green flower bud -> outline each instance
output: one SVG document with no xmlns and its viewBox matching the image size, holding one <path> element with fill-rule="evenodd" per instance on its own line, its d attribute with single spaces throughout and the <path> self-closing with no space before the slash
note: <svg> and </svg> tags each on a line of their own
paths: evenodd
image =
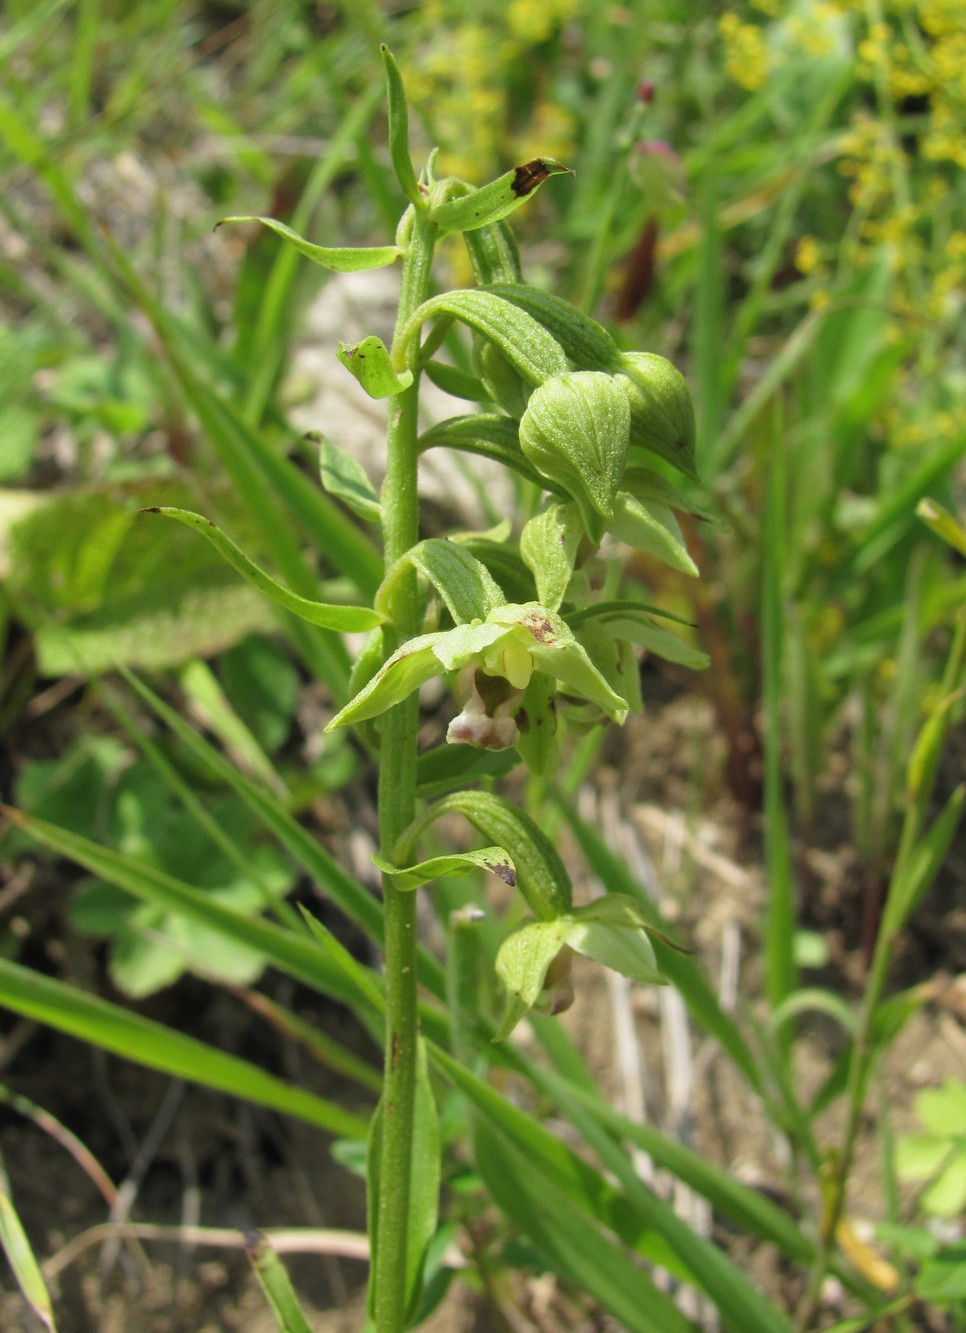
<svg viewBox="0 0 966 1333">
<path fill-rule="evenodd" d="M 630 406 L 630 443 L 641 447 L 663 458 L 688 476 L 697 479 L 695 459 L 695 420 L 690 392 L 682 374 L 665 358 L 649 353 L 624 353 L 621 357 L 621 373 L 616 377 L 626 391 Z"/>
<path fill-rule="evenodd" d="M 631 417 L 629 398 L 615 377 L 600 371 L 578 371 L 555 376 L 534 389 L 520 424 L 520 444 L 524 454 L 546 479 L 566 489 L 578 505 L 587 534 L 599 545 L 614 510 L 614 502 L 626 464 Z"/>
</svg>

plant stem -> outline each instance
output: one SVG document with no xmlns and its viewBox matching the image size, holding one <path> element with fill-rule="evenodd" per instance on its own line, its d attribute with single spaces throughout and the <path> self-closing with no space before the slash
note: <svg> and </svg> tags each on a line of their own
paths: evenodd
<svg viewBox="0 0 966 1333">
<path fill-rule="evenodd" d="M 406 1309 L 407 1236 L 413 1133 L 418 1028 L 416 982 L 416 893 L 396 889 L 389 877 L 384 877 L 385 935 L 386 1029 L 381 1141 L 373 1283 L 375 1320 L 378 1333 L 397 1333 L 405 1327 Z M 390 400 L 387 440 L 387 470 L 383 490 L 383 536 L 387 569 L 418 541 L 417 439 L 418 435 L 418 377 L 416 373 L 411 387 Z M 379 781 L 380 851 L 388 858 L 397 839 L 415 816 L 418 697 L 413 695 L 388 712 L 382 727 Z M 435 229 L 417 212 L 403 268 L 402 289 L 397 319 L 397 333 L 428 294 Z M 393 596 L 392 621 L 386 632 L 387 655 L 406 639 L 416 636 L 419 627 L 415 574 L 401 578 Z"/>
</svg>

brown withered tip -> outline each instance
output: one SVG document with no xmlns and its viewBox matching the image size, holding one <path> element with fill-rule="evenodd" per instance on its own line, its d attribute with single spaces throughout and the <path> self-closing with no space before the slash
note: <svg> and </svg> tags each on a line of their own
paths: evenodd
<svg viewBox="0 0 966 1333">
<path fill-rule="evenodd" d="M 486 869 L 498 876 L 511 888 L 516 886 L 517 880 L 515 871 L 511 866 L 504 862 L 496 862 L 488 861 L 484 863 Z"/>
<path fill-rule="evenodd" d="M 147 507 L 143 507 L 137 511 L 140 513 L 157 513 L 161 512 L 161 506 L 149 506 Z"/>
<path fill-rule="evenodd" d="M 533 159 L 524 164 L 515 167 L 511 190 L 519 198 L 524 198 L 551 175 L 544 159 Z"/>
</svg>

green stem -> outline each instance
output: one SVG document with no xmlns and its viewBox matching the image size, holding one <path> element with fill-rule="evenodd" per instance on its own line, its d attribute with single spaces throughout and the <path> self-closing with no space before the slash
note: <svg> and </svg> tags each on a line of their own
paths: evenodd
<svg viewBox="0 0 966 1333">
<path fill-rule="evenodd" d="M 386 1019 L 385 1063 L 382 1102 L 382 1127 L 373 1283 L 375 1322 L 378 1333 L 399 1333 L 406 1325 L 407 1238 L 413 1134 L 418 1029 L 416 979 L 416 893 L 400 891 L 384 876 Z M 418 373 L 410 387 L 390 401 L 387 441 L 387 470 L 383 490 L 383 534 L 387 569 L 418 541 L 417 441 L 418 437 Z M 389 857 L 399 836 L 415 817 L 418 699 L 415 694 L 388 712 L 382 727 L 379 784 L 380 841 L 382 854 Z M 397 319 L 397 334 L 418 305 L 427 298 L 436 228 L 417 212 L 403 270 L 402 289 Z M 387 654 L 419 631 L 415 574 L 411 573 L 397 582 L 392 595 L 392 621 L 387 630 Z"/>
</svg>

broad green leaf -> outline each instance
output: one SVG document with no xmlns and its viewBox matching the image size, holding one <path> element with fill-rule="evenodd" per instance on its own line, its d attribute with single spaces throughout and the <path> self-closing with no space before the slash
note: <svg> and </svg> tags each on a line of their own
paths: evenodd
<svg viewBox="0 0 966 1333">
<path fill-rule="evenodd" d="M 311 1092 L 287 1084 L 243 1060 L 105 1000 L 11 962 L 0 959 L 0 1005 L 139 1064 L 295 1116 L 336 1135 L 358 1140 L 365 1136 L 366 1122 Z"/>
<path fill-rule="evenodd" d="M 334 444 L 326 436 L 317 436 L 319 444 L 320 476 L 323 487 L 335 499 L 339 500 L 357 516 L 368 522 L 381 522 L 382 510 L 378 494 L 361 464 L 352 456 Z"/>
<path fill-rule="evenodd" d="M 630 406 L 630 444 L 639 446 L 671 463 L 688 477 L 698 480 L 695 461 L 695 420 L 690 391 L 681 373 L 665 358 L 648 353 L 633 352 L 620 354 L 620 373 L 616 378 L 626 391 Z"/>
<path fill-rule="evenodd" d="M 373 863 L 380 872 L 390 877 L 397 890 L 412 890 L 441 877 L 465 874 L 470 869 L 481 869 L 496 875 L 511 887 L 516 887 L 516 874 L 512 859 L 502 847 L 492 846 L 469 852 L 440 855 L 411 866 L 398 868 L 377 853 L 372 856 Z"/>
<path fill-rule="evenodd" d="M 399 580 L 408 568 L 414 569 L 430 582 L 443 601 L 457 625 L 485 619 L 489 613 L 507 602 L 504 594 L 484 565 L 463 546 L 455 542 L 439 538 L 431 538 L 416 544 L 388 571 L 376 598 L 376 610 L 388 618 L 391 613 L 392 598 Z"/>
<path fill-rule="evenodd" d="M 398 373 L 394 367 L 388 350 L 380 338 L 371 334 L 359 342 L 352 344 L 339 343 L 337 354 L 338 360 L 355 378 L 370 397 L 379 399 L 396 396 L 403 392 L 413 383 L 412 370 L 406 369 Z"/>
<path fill-rule="evenodd" d="M 610 892 L 573 912 L 572 925 L 567 937 L 568 946 L 639 983 L 657 985 L 667 984 L 667 979 L 658 968 L 652 944 L 645 931 L 647 922 L 636 900 L 622 894 Z"/>
<path fill-rule="evenodd" d="M 250 588 L 240 583 L 215 551 L 173 524 L 153 527 L 137 519 L 137 508 L 157 494 L 160 484 L 157 480 L 124 486 L 71 490 L 68 495 L 49 497 L 9 526 L 9 564 L 4 581 L 21 618 L 33 631 L 41 670 L 48 675 L 100 673 L 119 662 L 158 670 L 225 649 L 251 631 L 273 629 L 276 618 L 270 606 Z M 164 491 L 183 503 L 191 493 L 178 481 L 164 481 Z"/>
<path fill-rule="evenodd" d="M 35 1315 L 51 1333 L 56 1333 L 52 1303 L 40 1268 L 13 1202 L 5 1167 L 0 1160 L 0 1241 L 21 1292 Z"/>
<path fill-rule="evenodd" d="M 468 289 L 448 292 L 432 297 L 417 308 L 401 332 L 400 341 L 406 365 L 413 365 L 421 326 L 429 320 L 440 316 L 460 320 L 494 344 L 528 383 L 536 385 L 551 377 L 567 372 L 567 360 L 561 347 L 540 324 L 508 301 L 482 290 Z"/>
<path fill-rule="evenodd" d="M 264 1235 L 258 1235 L 249 1239 L 246 1248 L 246 1255 L 277 1321 L 279 1333 L 312 1333 L 301 1307 L 284 1265 Z"/>
<path fill-rule="evenodd" d="M 966 1300 L 966 1244 L 960 1241 L 944 1248 L 925 1262 L 914 1281 L 915 1290 L 920 1299 L 939 1306 L 958 1305 Z"/>
<path fill-rule="evenodd" d="M 292 245 L 304 256 L 327 270 L 342 272 L 356 272 L 390 265 L 404 253 L 398 246 L 370 247 L 322 247 L 309 242 L 284 223 L 273 218 L 260 216 L 231 216 L 220 220 L 216 225 L 220 227 L 227 224 L 256 222 L 270 229 Z"/>
<path fill-rule="evenodd" d="M 478 791 L 461 791 L 443 797 L 420 816 L 401 837 L 394 851 L 398 860 L 407 858 L 426 829 L 444 814 L 460 813 L 485 837 L 507 850 L 515 866 L 518 886 L 536 916 L 544 920 L 552 920 L 571 909 L 572 887 L 569 874 L 554 845 L 531 818 L 517 807 L 493 793 Z"/>
<path fill-rule="evenodd" d="M 629 400 L 613 376 L 602 372 L 578 371 L 548 379 L 534 390 L 520 423 L 520 444 L 522 451 L 543 476 L 556 485 L 562 486 L 578 505 L 589 536 L 598 545 L 611 517 L 626 462 L 630 424 Z"/>
<path fill-rule="evenodd" d="M 552 503 L 528 521 L 524 527 L 520 540 L 520 554 L 536 579 L 538 601 L 552 611 L 558 610 L 572 576 L 578 548 L 583 532 L 577 506 L 571 503 Z"/>
<path fill-rule="evenodd" d="M 429 217 L 443 232 L 465 232 L 493 225 L 506 217 L 522 204 L 550 175 L 573 174 L 572 170 L 552 158 L 536 158 L 512 169 L 490 183 L 430 208 Z"/>
</svg>

